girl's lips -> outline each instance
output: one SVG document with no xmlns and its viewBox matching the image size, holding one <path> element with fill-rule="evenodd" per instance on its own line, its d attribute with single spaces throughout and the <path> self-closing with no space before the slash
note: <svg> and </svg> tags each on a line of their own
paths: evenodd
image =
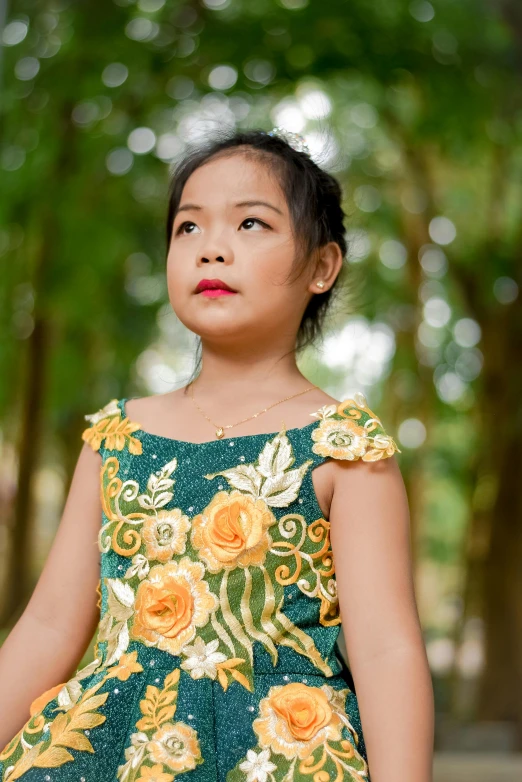
<svg viewBox="0 0 522 782">
<path fill-rule="evenodd" d="M 237 292 L 224 289 L 216 288 L 208 288 L 201 291 L 198 295 L 209 297 L 228 296 L 233 296 Z"/>
</svg>

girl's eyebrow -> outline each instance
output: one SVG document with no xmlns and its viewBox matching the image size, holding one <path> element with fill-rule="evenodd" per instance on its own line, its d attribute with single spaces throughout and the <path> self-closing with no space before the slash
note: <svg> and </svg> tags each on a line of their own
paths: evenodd
<svg viewBox="0 0 522 782">
<path fill-rule="evenodd" d="M 282 211 L 273 205 L 267 202 L 259 200 L 247 200 L 235 204 L 235 208 L 244 207 L 250 207 L 259 205 L 264 206 L 273 210 L 279 214 L 283 215 Z M 189 210 L 196 210 L 200 211 L 204 208 L 195 204 L 188 203 L 179 207 L 177 211 L 178 213 L 182 211 Z"/>
</svg>

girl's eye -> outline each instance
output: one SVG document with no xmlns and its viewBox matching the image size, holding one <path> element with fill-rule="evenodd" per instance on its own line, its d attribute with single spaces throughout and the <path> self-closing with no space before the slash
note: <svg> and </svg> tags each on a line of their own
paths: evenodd
<svg viewBox="0 0 522 782">
<path fill-rule="evenodd" d="M 271 228 L 264 222 L 257 218 L 247 218 L 240 224 L 243 225 L 246 223 L 257 223 L 265 228 Z M 186 232 L 184 230 L 186 226 L 195 226 L 195 223 L 189 221 L 185 221 L 180 225 L 176 231 L 176 235 Z"/>
<path fill-rule="evenodd" d="M 246 218 L 242 223 L 242 225 L 246 223 L 257 223 L 265 228 L 269 228 L 269 226 L 265 223 L 257 218 Z"/>
<path fill-rule="evenodd" d="M 187 225 L 195 225 L 193 222 L 189 221 L 185 221 L 180 225 L 176 231 L 176 235 L 179 235 Z"/>
</svg>

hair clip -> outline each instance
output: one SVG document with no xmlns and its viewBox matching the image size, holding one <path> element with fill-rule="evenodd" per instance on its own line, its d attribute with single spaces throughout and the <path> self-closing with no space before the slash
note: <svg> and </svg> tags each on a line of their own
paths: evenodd
<svg viewBox="0 0 522 782">
<path fill-rule="evenodd" d="M 271 136 L 276 136 L 286 141 L 291 147 L 297 151 L 302 152 L 311 157 L 309 146 L 302 135 L 288 130 L 280 126 L 276 126 L 267 134 Z"/>
</svg>

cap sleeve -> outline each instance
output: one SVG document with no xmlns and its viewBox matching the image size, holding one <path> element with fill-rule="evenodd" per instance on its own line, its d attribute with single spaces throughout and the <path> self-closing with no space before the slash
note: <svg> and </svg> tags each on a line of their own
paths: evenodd
<svg viewBox="0 0 522 782">
<path fill-rule="evenodd" d="M 120 403 L 117 399 L 113 399 L 96 413 L 85 415 L 84 418 L 91 423 L 82 433 L 82 439 L 89 444 L 94 451 L 107 450 L 116 450 L 121 451 L 127 446 L 130 453 L 134 455 L 142 454 L 142 442 L 137 438 L 133 437 L 132 433 L 139 429 L 140 425 L 131 421 L 123 415 Z"/>
<path fill-rule="evenodd" d="M 358 392 L 352 398 L 346 399 L 337 404 L 325 405 L 311 415 L 319 419 L 318 425 L 312 429 L 311 437 L 314 442 L 312 449 L 313 453 L 325 457 L 353 461 L 360 459 L 364 461 L 375 461 L 392 456 L 396 452 L 401 453 L 392 437 L 386 433 L 379 418 L 370 409 L 363 394 Z"/>
</svg>

